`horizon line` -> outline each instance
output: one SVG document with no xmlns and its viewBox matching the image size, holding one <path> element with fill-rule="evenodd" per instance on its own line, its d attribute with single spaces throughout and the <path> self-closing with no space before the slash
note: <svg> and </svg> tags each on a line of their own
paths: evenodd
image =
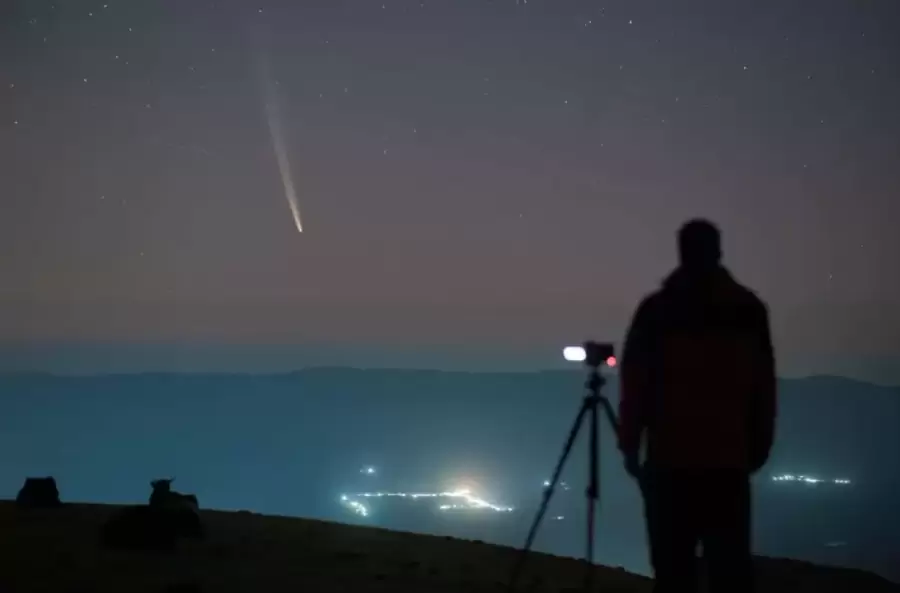
<svg viewBox="0 0 900 593">
<path fill-rule="evenodd" d="M 248 377 L 280 377 L 318 371 L 383 372 L 404 373 L 428 373 L 478 375 L 532 375 L 548 373 L 584 373 L 584 368 L 547 368 L 528 370 L 477 370 L 406 367 L 377 366 L 367 367 L 351 365 L 316 365 L 289 370 L 276 371 L 174 370 L 152 370 L 105 372 L 70 372 L 31 370 L 0 371 L 0 378 L 19 376 L 34 376 L 65 379 L 84 379 L 152 376 L 174 376 L 187 375 L 191 376 Z M 860 379 L 836 374 L 817 373 L 795 376 L 787 375 L 777 376 L 778 381 L 801 381 L 826 379 L 865 384 L 885 388 L 900 388 L 900 384 L 882 383 L 866 379 Z M 603 373 L 606 377 L 618 377 L 618 371 Z"/>
</svg>

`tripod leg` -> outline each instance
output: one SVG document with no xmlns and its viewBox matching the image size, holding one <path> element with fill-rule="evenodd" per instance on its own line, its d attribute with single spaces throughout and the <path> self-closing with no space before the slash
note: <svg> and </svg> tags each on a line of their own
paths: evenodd
<svg viewBox="0 0 900 593">
<path fill-rule="evenodd" d="M 595 513 L 599 496 L 598 469 L 599 464 L 598 449 L 599 444 L 598 437 L 598 414 L 596 405 L 591 405 L 590 410 L 590 440 L 589 463 L 589 484 L 587 493 L 588 503 L 588 513 L 586 543 L 586 571 L 584 587 L 585 591 L 589 591 L 592 585 L 594 553 L 594 539 Z"/>
<path fill-rule="evenodd" d="M 615 413 L 610 402 L 606 397 L 601 397 L 601 402 L 608 420 L 616 435 L 618 435 L 619 429 L 618 421 L 616 417 Z"/>
<path fill-rule="evenodd" d="M 542 503 L 532 523 L 524 546 L 521 551 L 515 565 L 509 584 L 509 591 L 513 590 L 526 558 L 535 538 L 542 519 L 546 512 L 553 493 L 560 477 L 567 458 L 573 446 L 581 425 L 589 407 L 589 401 L 585 399 L 567 438 L 563 451 L 559 459 L 549 486 L 545 489 Z"/>
</svg>

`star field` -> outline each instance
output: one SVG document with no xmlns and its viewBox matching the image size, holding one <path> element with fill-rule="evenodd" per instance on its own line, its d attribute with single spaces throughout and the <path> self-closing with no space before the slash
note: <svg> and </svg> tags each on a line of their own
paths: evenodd
<svg viewBox="0 0 900 593">
<path fill-rule="evenodd" d="M 4 341 L 172 341 L 490 344 L 502 349 L 566 343 L 585 336 L 619 340 L 637 298 L 654 287 L 675 262 L 674 230 L 687 217 L 709 216 L 723 227 L 727 265 L 768 301 L 785 369 L 826 371 L 849 352 L 864 361 L 900 358 L 900 283 L 897 278 L 900 106 L 900 10 L 894 2 L 778 2 L 523 0 L 363 0 L 150 2 L 14 0 L 0 8 L 0 175 L 4 213 L 0 220 L 0 338 Z M 279 107 L 279 125 L 304 227 L 297 234 L 268 126 L 260 60 L 265 61 Z"/>
</svg>

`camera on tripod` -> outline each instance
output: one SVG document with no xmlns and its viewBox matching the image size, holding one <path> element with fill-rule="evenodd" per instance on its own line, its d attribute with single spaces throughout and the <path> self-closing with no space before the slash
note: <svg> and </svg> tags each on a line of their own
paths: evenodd
<svg viewBox="0 0 900 593">
<path fill-rule="evenodd" d="M 544 491 L 544 498 L 532 524 L 518 560 L 515 564 L 509 583 L 508 591 L 514 590 L 526 557 L 530 550 L 573 445 L 580 430 L 586 422 L 589 426 L 589 440 L 588 485 L 586 493 L 588 499 L 586 555 L 587 569 L 585 574 L 584 591 L 591 590 L 593 570 L 594 537 L 595 517 L 600 495 L 599 472 L 599 415 L 605 415 L 614 433 L 618 433 L 618 423 L 610 402 L 602 393 L 605 380 L 600 370 L 600 366 L 614 367 L 617 363 L 613 344 L 587 341 L 581 346 L 570 346 L 562 349 L 565 360 L 584 363 L 588 371 L 585 383 L 585 395 L 574 423 L 565 442 L 562 454 L 558 461 L 552 477 Z"/>
<path fill-rule="evenodd" d="M 594 368 L 598 367 L 604 364 L 610 367 L 614 367 L 618 361 L 615 356 L 614 345 L 611 343 L 600 343 L 591 341 L 587 341 L 581 346 L 571 346 L 563 348 L 563 355 L 566 360 L 574 362 L 584 362 L 586 366 Z"/>
</svg>

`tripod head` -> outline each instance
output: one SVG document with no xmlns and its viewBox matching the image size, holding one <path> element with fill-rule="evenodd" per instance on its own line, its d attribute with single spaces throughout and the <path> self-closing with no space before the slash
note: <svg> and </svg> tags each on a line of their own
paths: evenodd
<svg viewBox="0 0 900 593">
<path fill-rule="evenodd" d="M 580 347 L 570 347 L 564 348 L 563 353 L 565 359 L 571 361 L 581 361 L 588 368 L 589 372 L 585 385 L 589 393 L 588 397 L 604 399 L 600 392 L 606 381 L 600 372 L 600 367 L 604 365 L 612 367 L 617 364 L 614 347 L 612 343 L 602 343 L 587 341 Z"/>
<path fill-rule="evenodd" d="M 589 398 L 590 397 L 601 399 L 606 399 L 602 394 L 602 389 L 606 383 L 606 380 L 596 367 L 592 367 L 585 383 Z"/>
</svg>

